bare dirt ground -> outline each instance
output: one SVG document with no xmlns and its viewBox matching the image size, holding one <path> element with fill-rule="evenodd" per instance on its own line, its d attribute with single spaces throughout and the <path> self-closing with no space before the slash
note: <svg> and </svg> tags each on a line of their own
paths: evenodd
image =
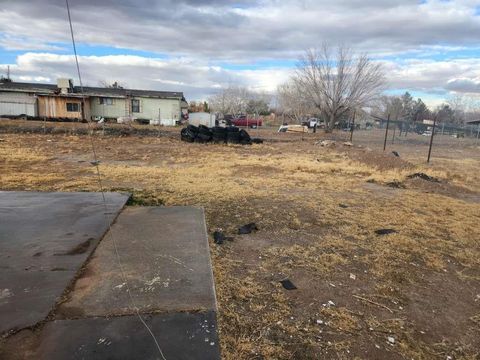
<svg viewBox="0 0 480 360">
<path fill-rule="evenodd" d="M 166 129 L 153 136 L 125 132 L 123 136 L 94 134 L 93 139 L 98 154 L 103 184 L 106 190 L 125 190 L 133 193 L 132 204 L 199 205 L 205 207 L 209 233 L 219 229 L 235 238 L 221 245 L 210 243 L 219 308 L 220 337 L 223 357 L 229 359 L 480 359 L 480 144 L 473 139 L 455 139 L 445 136 L 437 136 L 431 163 L 425 163 L 429 140 L 412 133 L 389 144 L 384 154 L 382 130 L 360 131 L 354 134 L 354 147 L 342 144 L 349 134 L 277 134 L 274 129 L 258 129 L 258 135 L 270 140 L 261 145 L 243 146 L 181 143 L 178 129 Z M 99 191 L 93 160 L 89 135 L 74 135 L 81 124 L 47 125 L 56 130 L 48 133 L 12 133 L 12 127 L 28 127 L 35 132 L 42 124 L 3 121 L 0 125 L 0 188 L 4 190 Z M 260 230 L 249 235 L 237 235 L 237 227 L 254 221 Z M 315 143 L 324 138 L 338 139 L 334 147 L 323 147 Z M 285 290 L 278 281 L 289 278 L 296 286 L 297 290 Z M 374 232 L 380 229 L 394 229 L 394 233 L 380 236 Z M 416 173 L 423 173 L 434 178 L 410 177 Z M 401 157 L 390 154 L 394 149 Z"/>
</svg>

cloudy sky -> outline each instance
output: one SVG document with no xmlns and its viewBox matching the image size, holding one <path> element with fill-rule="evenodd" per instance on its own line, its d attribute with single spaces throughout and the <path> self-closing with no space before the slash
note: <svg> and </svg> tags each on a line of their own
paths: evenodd
<svg viewBox="0 0 480 360">
<path fill-rule="evenodd" d="M 324 42 L 347 45 L 359 52 L 368 52 L 372 59 L 383 62 L 388 80 L 388 93 L 400 93 L 408 90 L 433 106 L 454 93 L 480 94 L 480 0 L 339 0 L 333 1 L 309 0 L 69 0 L 80 59 L 82 76 L 87 85 L 98 86 L 101 81 L 118 82 L 132 88 L 183 91 L 188 100 L 206 99 L 221 88 L 231 85 L 241 85 L 257 91 L 274 92 L 278 84 L 286 80 L 294 67 L 298 58 L 306 49 L 320 46 Z M 5 74 L 9 64 L 12 79 L 19 81 L 55 82 L 58 77 L 76 78 L 65 0 L 0 0 L 0 74 Z"/>
</svg>

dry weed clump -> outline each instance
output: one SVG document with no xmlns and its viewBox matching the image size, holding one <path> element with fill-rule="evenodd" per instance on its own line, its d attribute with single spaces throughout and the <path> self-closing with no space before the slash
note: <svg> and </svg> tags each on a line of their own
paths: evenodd
<svg viewBox="0 0 480 360">
<path fill-rule="evenodd" d="M 296 269 L 303 268 L 324 276 L 329 273 L 339 268 L 339 266 L 347 264 L 349 261 L 347 257 L 339 254 L 334 247 L 327 246 L 333 242 L 327 242 L 323 243 L 318 243 L 314 245 L 307 245 L 305 246 L 295 245 L 287 247 L 272 247 L 264 252 L 264 256 L 271 261 L 270 267 L 274 268 L 277 264 L 277 271 L 282 271 L 286 269 Z M 341 242 L 335 242 L 334 246 L 338 248 L 342 246 Z M 281 260 L 279 263 L 279 257 Z"/>
<path fill-rule="evenodd" d="M 325 307 L 321 309 L 320 313 L 327 323 L 329 327 L 336 330 L 340 332 L 354 333 L 362 328 L 357 315 L 353 313 L 347 309 L 343 307 Z"/>
</svg>

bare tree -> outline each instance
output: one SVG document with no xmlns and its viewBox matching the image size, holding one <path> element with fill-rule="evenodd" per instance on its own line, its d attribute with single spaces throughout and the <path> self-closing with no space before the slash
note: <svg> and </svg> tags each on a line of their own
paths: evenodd
<svg viewBox="0 0 480 360">
<path fill-rule="evenodd" d="M 284 116 L 288 117 L 295 122 L 300 123 L 303 118 L 314 111 L 306 99 L 300 95 L 300 92 L 297 86 L 297 82 L 291 80 L 283 84 L 278 87 L 277 92 L 278 110 L 280 110 Z"/>
<path fill-rule="evenodd" d="M 99 80 L 99 85 L 104 88 L 122 89 L 124 89 L 124 86 L 120 84 L 120 83 L 116 81 L 112 83 L 109 83 L 109 82 L 105 80 L 101 80 L 100 82 Z"/>
<path fill-rule="evenodd" d="M 331 131 L 335 123 L 345 114 L 354 109 L 364 107 L 377 97 L 383 88 L 385 82 L 385 78 L 380 64 L 372 62 L 365 53 L 357 56 L 348 48 L 341 46 L 335 49 L 337 54 L 333 55 L 328 45 L 324 44 L 321 50 L 308 50 L 301 59 L 293 79 L 296 83 L 301 95 L 306 100 L 314 105 L 324 116 L 327 131 Z"/>
<path fill-rule="evenodd" d="M 269 105 L 271 101 L 271 97 L 269 94 L 261 92 L 254 92 L 250 91 L 246 88 L 238 86 L 230 86 L 227 88 L 222 90 L 208 99 L 209 106 L 213 111 L 225 114 L 244 114 L 249 113 L 258 115 L 267 113 L 269 109 Z"/>
<path fill-rule="evenodd" d="M 435 108 L 433 112 L 433 115 L 439 123 L 452 123 L 454 122 L 454 118 L 455 116 L 454 111 L 450 106 L 449 104 L 443 103 Z"/>
<path fill-rule="evenodd" d="M 466 104 L 465 121 L 477 120 L 480 119 L 480 96 L 476 95 L 478 96 L 466 96 L 465 103 Z"/>
<path fill-rule="evenodd" d="M 230 86 L 227 88 L 222 90 L 208 99 L 208 102 L 211 109 L 217 112 L 220 112 L 224 114 L 236 114 L 245 112 L 247 107 L 248 102 L 250 98 L 250 93 L 246 88 L 240 87 Z"/>
<path fill-rule="evenodd" d="M 265 92 L 249 92 L 248 95 L 249 99 L 247 103 L 246 112 L 247 114 L 251 114 L 256 116 L 261 115 L 265 116 L 270 114 L 270 105 L 272 101 L 272 96 Z"/>
<path fill-rule="evenodd" d="M 392 119 L 396 120 L 404 118 L 404 108 L 402 103 L 402 99 L 398 96 L 394 96 L 382 95 L 372 106 L 374 110 L 373 113 L 377 115 L 386 118 L 389 114 Z"/>
<path fill-rule="evenodd" d="M 446 102 L 453 111 L 452 122 L 459 124 L 463 124 L 465 122 L 466 112 L 468 106 L 467 102 L 468 102 L 467 98 L 463 95 L 459 94 L 453 94 L 449 96 Z"/>
</svg>

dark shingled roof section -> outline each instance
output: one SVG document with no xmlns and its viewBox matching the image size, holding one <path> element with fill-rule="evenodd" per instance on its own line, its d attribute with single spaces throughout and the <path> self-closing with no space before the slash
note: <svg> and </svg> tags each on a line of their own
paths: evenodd
<svg viewBox="0 0 480 360">
<path fill-rule="evenodd" d="M 54 84 L 27 83 L 13 82 L 0 82 L 0 90 L 20 90 L 25 91 L 50 92 L 57 90 L 57 86 Z"/>
<path fill-rule="evenodd" d="M 83 88 L 85 95 L 90 96 L 133 96 L 146 97 L 169 98 L 173 98 L 184 99 L 183 92 L 174 92 L 150 90 L 128 89 L 94 87 L 84 86 Z M 43 93 L 55 93 L 58 89 L 57 85 L 53 84 L 27 83 L 13 82 L 0 82 L 0 90 L 7 90 L 14 91 L 12 90 L 29 91 Z M 75 85 L 73 93 L 76 94 L 81 94 L 81 88 Z"/>
<path fill-rule="evenodd" d="M 167 98 L 183 98 L 183 93 L 181 92 L 156 91 L 152 90 L 126 89 L 111 88 L 91 87 L 84 87 L 84 92 L 89 95 L 95 95 L 99 94 L 104 95 L 112 95 L 123 96 L 127 95 L 134 96 L 156 97 Z M 80 94 L 80 87 L 76 86 L 74 91 Z"/>
</svg>

